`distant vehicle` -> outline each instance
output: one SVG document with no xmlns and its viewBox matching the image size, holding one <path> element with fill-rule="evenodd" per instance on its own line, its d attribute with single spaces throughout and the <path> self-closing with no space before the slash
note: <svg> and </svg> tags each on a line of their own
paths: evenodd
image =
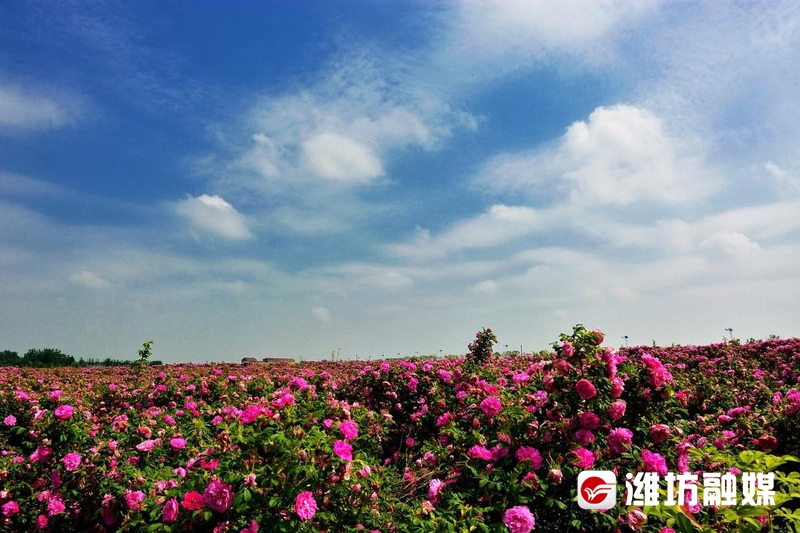
<svg viewBox="0 0 800 533">
<path fill-rule="evenodd" d="M 242 365 L 261 363 L 293 363 L 295 362 L 294 358 L 276 357 L 266 357 L 259 361 L 256 357 L 244 357 L 241 361 Z"/>
<path fill-rule="evenodd" d="M 267 357 L 262 359 L 263 362 L 270 363 L 278 363 L 282 362 L 286 363 L 290 362 L 293 363 L 295 362 L 294 358 L 276 357 Z"/>
</svg>

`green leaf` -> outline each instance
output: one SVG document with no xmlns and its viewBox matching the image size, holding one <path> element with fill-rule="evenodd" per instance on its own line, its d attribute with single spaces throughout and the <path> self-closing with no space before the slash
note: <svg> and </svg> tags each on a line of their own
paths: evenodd
<svg viewBox="0 0 800 533">
<path fill-rule="evenodd" d="M 243 491 L 243 497 L 245 502 L 250 502 L 252 497 L 252 495 L 249 489 L 245 488 Z"/>
<path fill-rule="evenodd" d="M 693 533 L 695 529 L 690 519 L 682 513 L 675 514 L 675 528 L 678 533 Z"/>
<path fill-rule="evenodd" d="M 162 524 L 158 523 L 157 524 L 153 524 L 148 527 L 147 530 L 150 533 L 151 533 L 157 530 L 162 527 Z"/>
<path fill-rule="evenodd" d="M 745 450 L 740 453 L 738 458 L 739 462 L 745 464 L 749 464 L 753 462 L 756 458 L 756 453 L 751 450 Z"/>
<path fill-rule="evenodd" d="M 763 507 L 750 506 L 746 507 L 743 507 L 738 510 L 738 514 L 741 516 L 759 516 L 768 515 L 770 511 L 769 508 Z"/>
</svg>

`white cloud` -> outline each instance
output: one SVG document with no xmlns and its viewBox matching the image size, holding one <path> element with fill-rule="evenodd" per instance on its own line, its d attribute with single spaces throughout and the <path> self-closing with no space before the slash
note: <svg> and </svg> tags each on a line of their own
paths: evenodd
<svg viewBox="0 0 800 533">
<path fill-rule="evenodd" d="M 0 85 L 0 129 L 25 130 L 42 130 L 58 128 L 73 123 L 78 117 L 80 113 L 80 107 L 74 99 L 58 96 L 39 94 L 35 91 L 13 85 Z"/>
<path fill-rule="evenodd" d="M 256 144 L 256 148 L 249 153 L 246 157 L 259 173 L 263 176 L 269 178 L 274 178 L 279 176 L 278 162 L 280 155 L 279 147 L 272 139 L 261 133 L 256 133 L 251 138 Z"/>
<path fill-rule="evenodd" d="M 329 310 L 324 307 L 319 306 L 311 308 L 311 313 L 321 322 L 326 323 L 331 320 L 331 314 Z"/>
<path fill-rule="evenodd" d="M 546 0 L 497 0 L 489 1 L 467 0 L 459 3 L 459 25 L 465 30 L 464 41 L 473 43 L 469 50 L 481 55 L 488 54 L 497 55 L 508 54 L 529 55 L 551 50 L 560 51 L 581 51 L 599 40 L 626 19 L 635 17 L 656 3 L 649 1 L 575 0 L 568 2 L 553 2 Z"/>
<path fill-rule="evenodd" d="M 480 186 L 502 191 L 520 191 L 532 198 L 561 202 L 569 200 L 577 205 L 629 206 L 641 202 L 671 206 L 696 204 L 718 188 L 719 180 L 705 162 L 702 151 L 688 142 L 669 134 L 660 118 L 648 110 L 628 105 L 617 105 L 610 107 L 597 107 L 585 121 L 578 121 L 569 126 L 564 135 L 551 145 L 540 150 L 501 154 L 492 158 L 474 180 Z"/>
<path fill-rule="evenodd" d="M 703 166 L 701 157 L 690 148 L 666 133 L 658 116 L 646 110 L 624 104 L 608 108 L 598 107 L 586 121 L 577 122 L 570 126 L 562 139 L 555 157 L 563 164 L 561 177 L 571 184 L 573 197 L 585 203 L 598 204 L 627 205 L 640 201 L 650 201 L 669 204 L 694 203 L 714 190 L 713 178 Z"/>
<path fill-rule="evenodd" d="M 381 289 L 393 291 L 404 289 L 411 287 L 414 283 L 413 279 L 394 270 L 390 270 L 388 271 L 382 271 L 371 274 L 364 278 L 364 283 L 370 286 Z"/>
<path fill-rule="evenodd" d="M 246 113 L 246 118 L 233 126 L 238 129 L 226 141 L 237 156 L 239 169 L 267 178 L 280 177 L 282 182 L 296 185 L 315 186 L 309 177 L 345 184 L 365 183 L 385 173 L 387 161 L 403 150 L 416 148 L 433 151 L 458 128 L 474 128 L 477 121 L 466 112 L 454 110 L 430 88 L 413 79 L 408 66 L 396 56 L 388 56 L 369 46 L 357 50 L 345 51 L 311 82 L 290 87 L 282 93 L 257 97 Z M 238 141 L 245 135 L 249 141 L 246 145 Z"/>
<path fill-rule="evenodd" d="M 800 200 L 788 200 L 779 202 L 756 205 L 726 210 L 698 221 L 698 226 L 704 234 L 709 235 L 720 232 L 731 231 L 750 235 L 759 241 L 775 241 L 786 238 L 790 239 L 800 226 L 800 219 L 797 215 L 800 210 Z"/>
<path fill-rule="evenodd" d="M 760 248 L 758 243 L 751 241 L 745 234 L 734 231 L 725 231 L 714 234 L 700 243 L 701 247 L 722 255 L 728 257 L 741 258 Z"/>
<path fill-rule="evenodd" d="M 769 178 L 779 191 L 789 193 L 795 193 L 800 192 L 800 179 L 791 175 L 787 171 L 770 161 L 763 165 L 763 169 Z"/>
<path fill-rule="evenodd" d="M 472 288 L 472 290 L 478 293 L 485 293 L 483 294 L 493 293 L 497 291 L 497 283 L 490 279 L 489 279 L 476 283 Z"/>
<path fill-rule="evenodd" d="M 502 204 L 492 205 L 484 214 L 459 222 L 440 236 L 431 238 L 429 230 L 417 228 L 415 237 L 411 242 L 391 246 L 390 250 L 400 256 L 423 258 L 441 257 L 456 251 L 470 249 L 484 249 L 493 248 L 530 234 L 540 231 L 539 216 L 534 209 L 524 206 L 509 206 Z"/>
<path fill-rule="evenodd" d="M 71 275 L 70 280 L 74 283 L 87 287 L 97 289 L 107 288 L 111 283 L 92 272 L 87 270 L 82 270 Z"/>
<path fill-rule="evenodd" d="M 302 143 L 304 165 L 321 178 L 342 183 L 363 183 L 383 174 L 382 163 L 369 147 L 350 138 L 332 133 L 321 133 Z"/>
<path fill-rule="evenodd" d="M 246 218 L 229 203 L 219 196 L 211 196 L 204 194 L 198 197 L 187 196 L 185 200 L 177 201 L 176 208 L 177 212 L 188 220 L 193 227 L 215 236 L 233 240 L 249 239 L 252 235 L 248 227 Z"/>
<path fill-rule="evenodd" d="M 568 2 L 555 2 L 547 0 L 463 0 L 456 4 L 455 13 L 446 13 L 450 28 L 448 36 L 441 45 L 441 66 L 452 75 L 454 64 L 462 75 L 459 79 L 478 81 L 548 62 L 554 57 L 563 56 L 590 64 L 604 64 L 616 56 L 615 44 L 628 26 L 655 10 L 657 2 L 648 0 L 625 1 L 601 0 L 576 0 Z"/>
</svg>

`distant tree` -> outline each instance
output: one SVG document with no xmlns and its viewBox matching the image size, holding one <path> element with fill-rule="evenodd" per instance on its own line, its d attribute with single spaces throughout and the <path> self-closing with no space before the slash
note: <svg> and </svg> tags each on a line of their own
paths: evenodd
<svg viewBox="0 0 800 533">
<path fill-rule="evenodd" d="M 12 351 L 8 350 L 3 350 L 0 354 L 0 366 L 19 366 L 22 361 L 17 352 Z"/>
<path fill-rule="evenodd" d="M 139 360 L 137 363 L 141 365 L 147 365 L 148 360 L 152 354 L 152 345 L 154 342 L 153 340 L 149 340 L 144 342 L 142 348 L 138 352 Z"/>
<path fill-rule="evenodd" d="M 51 348 L 31 349 L 23 355 L 22 366 L 39 367 L 51 367 L 70 366 L 75 364 L 75 360 L 72 356 L 65 354 L 58 349 Z"/>
</svg>

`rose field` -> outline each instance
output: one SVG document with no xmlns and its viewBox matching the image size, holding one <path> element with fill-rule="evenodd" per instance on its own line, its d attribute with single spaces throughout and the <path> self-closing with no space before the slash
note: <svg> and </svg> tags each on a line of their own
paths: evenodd
<svg viewBox="0 0 800 533">
<path fill-rule="evenodd" d="M 479 332 L 462 358 L 230 365 L 183 365 L 44 369 L 4 367 L 0 372 L 0 531 L 52 531 L 406 532 L 659 531 L 800 531 L 800 476 L 795 458 L 800 456 L 800 339 L 729 342 L 705 346 L 604 348 L 602 333 L 577 326 L 546 353 L 500 356 L 491 351 L 496 340 L 490 328 Z M 730 472 L 739 477 L 748 472 L 774 472 L 774 505 L 629 506 L 625 501 L 625 473 Z M 613 470 L 618 477 L 618 504 L 608 511 L 581 510 L 577 502 L 577 476 L 583 470 Z"/>
</svg>

